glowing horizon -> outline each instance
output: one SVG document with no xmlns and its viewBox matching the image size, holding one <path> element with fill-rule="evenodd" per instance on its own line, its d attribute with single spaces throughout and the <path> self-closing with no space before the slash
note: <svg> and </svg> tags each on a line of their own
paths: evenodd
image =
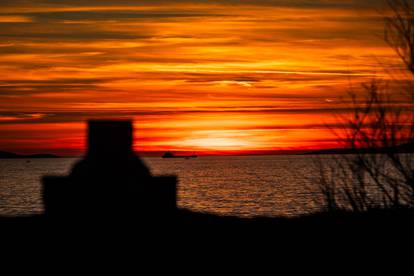
<svg viewBox="0 0 414 276">
<path fill-rule="evenodd" d="M 210 153 L 227 152 L 252 152 L 294 149 L 312 149 L 334 147 L 337 143 L 335 137 L 324 125 L 335 123 L 332 113 L 346 112 L 346 107 L 339 99 L 346 94 L 349 87 L 378 78 L 388 78 L 379 64 L 397 64 L 397 58 L 391 49 L 382 41 L 383 25 L 380 12 L 381 0 L 362 4 L 357 1 L 252 1 L 138 1 L 121 0 L 89 1 L 37 1 L 4 0 L 0 5 L 0 61 L 0 149 L 23 153 L 48 152 L 71 155 L 84 151 L 86 119 L 129 118 L 135 121 L 135 150 L 140 151 L 189 151 Z"/>
</svg>

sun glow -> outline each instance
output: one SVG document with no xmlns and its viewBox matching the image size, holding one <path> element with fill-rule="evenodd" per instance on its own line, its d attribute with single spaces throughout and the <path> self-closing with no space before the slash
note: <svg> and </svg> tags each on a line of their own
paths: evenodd
<svg viewBox="0 0 414 276">
<path fill-rule="evenodd" d="M 253 146 L 249 141 L 240 139 L 233 138 L 215 137 L 217 138 L 211 137 L 208 138 L 190 139 L 182 141 L 182 145 L 186 147 L 191 148 L 202 150 L 244 150 L 248 149 Z"/>
</svg>

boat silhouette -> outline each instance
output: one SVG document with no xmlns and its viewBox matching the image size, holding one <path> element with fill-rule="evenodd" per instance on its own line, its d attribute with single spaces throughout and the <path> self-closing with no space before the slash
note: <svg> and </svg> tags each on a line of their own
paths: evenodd
<svg viewBox="0 0 414 276">
<path fill-rule="evenodd" d="M 166 151 L 162 157 L 163 158 L 167 158 L 165 159 L 172 158 L 185 158 L 183 159 L 197 158 L 198 156 L 194 154 L 192 155 L 176 155 L 172 152 L 168 151 L 167 153 Z"/>
</svg>

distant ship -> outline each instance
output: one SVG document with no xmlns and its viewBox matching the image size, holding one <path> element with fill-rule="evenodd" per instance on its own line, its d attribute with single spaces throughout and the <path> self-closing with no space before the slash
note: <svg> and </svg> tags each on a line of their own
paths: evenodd
<svg viewBox="0 0 414 276">
<path fill-rule="evenodd" d="M 196 158 L 199 156 L 195 155 L 180 155 L 178 156 L 171 152 L 165 152 L 163 156 L 161 157 L 164 158 L 183 158 L 185 159 Z"/>
</svg>

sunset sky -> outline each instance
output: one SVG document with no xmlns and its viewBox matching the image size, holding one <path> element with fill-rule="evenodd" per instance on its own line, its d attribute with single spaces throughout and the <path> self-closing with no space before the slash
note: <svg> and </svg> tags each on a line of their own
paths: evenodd
<svg viewBox="0 0 414 276">
<path fill-rule="evenodd" d="M 0 0 L 0 149 L 22 153 L 46 152 L 70 155 L 80 154 L 84 148 L 86 120 L 96 118 L 133 118 L 135 128 L 135 149 L 141 151 L 162 151 L 166 150 L 214 153 L 233 152 L 247 152 L 335 147 L 337 139 L 324 125 L 334 123 L 333 113 L 346 112 L 346 107 L 340 101 L 350 87 L 378 78 L 387 78 L 381 65 L 396 62 L 395 54 L 383 41 L 382 0 L 290 0 L 156 1 L 108 0 Z"/>
</svg>

